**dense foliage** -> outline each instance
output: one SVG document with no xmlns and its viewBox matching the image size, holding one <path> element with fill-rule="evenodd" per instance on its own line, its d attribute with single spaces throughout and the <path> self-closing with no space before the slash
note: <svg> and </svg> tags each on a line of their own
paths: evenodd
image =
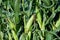
<svg viewBox="0 0 60 40">
<path fill-rule="evenodd" d="M 59 35 L 60 31 L 60 0 L 0 0 L 0 40 L 60 40 L 60 33 Z"/>
</svg>

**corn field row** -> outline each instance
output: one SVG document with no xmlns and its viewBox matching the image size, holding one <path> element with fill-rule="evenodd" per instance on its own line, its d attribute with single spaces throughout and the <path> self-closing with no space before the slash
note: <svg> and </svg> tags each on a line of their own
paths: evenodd
<svg viewBox="0 0 60 40">
<path fill-rule="evenodd" d="M 60 40 L 60 0 L 0 0 L 0 40 Z"/>
</svg>

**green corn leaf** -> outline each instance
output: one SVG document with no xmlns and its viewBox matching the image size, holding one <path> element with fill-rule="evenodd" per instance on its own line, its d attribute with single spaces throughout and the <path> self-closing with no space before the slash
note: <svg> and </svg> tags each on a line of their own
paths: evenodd
<svg viewBox="0 0 60 40">
<path fill-rule="evenodd" d="M 26 26 L 26 19 L 25 18 L 26 16 L 24 14 L 24 26 Z"/>
<path fill-rule="evenodd" d="M 19 40 L 30 40 L 31 38 L 31 32 L 29 30 L 29 33 L 23 33 L 20 38 Z"/>
<path fill-rule="evenodd" d="M 37 37 L 34 32 L 33 36 L 33 40 L 37 40 Z"/>
<path fill-rule="evenodd" d="M 26 40 L 24 34 L 21 35 L 19 40 Z"/>
<path fill-rule="evenodd" d="M 40 40 L 38 35 L 35 31 L 33 34 L 33 40 Z"/>
<path fill-rule="evenodd" d="M 11 34 L 9 33 L 8 32 L 9 40 L 12 40 Z"/>
<path fill-rule="evenodd" d="M 59 40 L 60 38 L 54 31 L 50 31 L 49 33 L 56 36 Z"/>
<path fill-rule="evenodd" d="M 29 40 L 31 39 L 31 34 L 30 30 L 28 34 Z"/>
<path fill-rule="evenodd" d="M 19 23 L 19 14 L 20 10 L 19 12 L 20 8 L 19 9 L 20 5 L 19 4 L 20 0 L 15 0 L 14 10 L 15 14 L 14 13 L 15 19 L 16 24 Z"/>
<path fill-rule="evenodd" d="M 38 33 L 41 40 L 44 40 L 44 38 L 43 38 L 40 30 L 38 30 Z"/>
<path fill-rule="evenodd" d="M 0 31 L 0 40 L 3 40 L 3 32 Z"/>
<path fill-rule="evenodd" d="M 45 5 L 49 6 L 51 4 L 50 0 L 42 0 L 45 4 Z"/>
<path fill-rule="evenodd" d="M 60 17 L 57 21 L 55 26 L 58 28 L 60 28 Z"/>
<path fill-rule="evenodd" d="M 40 13 L 38 8 L 36 7 L 37 19 L 37 21 L 41 30 L 42 30 L 42 20 L 41 13 Z"/>
<path fill-rule="evenodd" d="M 28 34 L 26 37 L 26 40 L 30 40 Z"/>
<path fill-rule="evenodd" d="M 30 27 L 31 27 L 32 24 L 34 20 L 35 15 L 36 14 L 32 15 L 30 19 L 28 21 L 25 27 L 23 28 L 25 28 L 25 32 L 28 32 Z"/>
<path fill-rule="evenodd" d="M 14 40 L 18 40 L 18 37 L 16 33 L 12 30 L 11 30 Z"/>
<path fill-rule="evenodd" d="M 52 10 L 52 14 L 51 15 L 48 19 L 45 24 L 46 25 L 52 21 L 56 15 L 54 8 L 53 6 Z"/>
<path fill-rule="evenodd" d="M 60 11 L 60 4 L 57 9 L 55 11 L 56 13 Z"/>
<path fill-rule="evenodd" d="M 9 18 L 8 20 L 10 28 L 15 30 L 16 32 L 16 25 L 13 23 L 12 22 Z"/>
<path fill-rule="evenodd" d="M 2 0 L 0 0 L 0 5 L 2 2 Z"/>
<path fill-rule="evenodd" d="M 20 38 L 19 40 L 29 40 L 29 38 L 27 34 L 25 33 L 23 33 Z"/>
<path fill-rule="evenodd" d="M 52 34 L 48 33 L 46 33 L 46 40 L 52 40 L 53 36 L 52 38 Z"/>
</svg>

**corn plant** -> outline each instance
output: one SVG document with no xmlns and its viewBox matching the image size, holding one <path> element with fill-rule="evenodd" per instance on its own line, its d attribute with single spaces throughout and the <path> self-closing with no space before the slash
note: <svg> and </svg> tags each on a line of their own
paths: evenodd
<svg viewBox="0 0 60 40">
<path fill-rule="evenodd" d="M 0 40 L 60 40 L 60 0 L 0 0 Z"/>
</svg>

